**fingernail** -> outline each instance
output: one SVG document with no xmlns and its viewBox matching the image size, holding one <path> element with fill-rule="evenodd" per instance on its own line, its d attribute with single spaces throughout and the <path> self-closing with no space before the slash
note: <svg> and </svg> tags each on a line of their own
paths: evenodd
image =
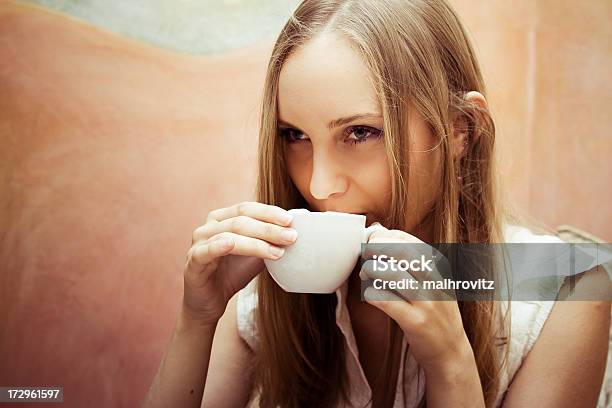
<svg viewBox="0 0 612 408">
<path fill-rule="evenodd" d="M 280 258 L 284 253 L 286 251 L 282 248 L 277 247 L 273 246 L 270 246 L 269 252 L 276 258 Z"/>
<path fill-rule="evenodd" d="M 280 216 L 280 221 L 285 225 L 289 225 L 291 222 L 293 218 L 292 214 L 291 214 L 287 212 L 283 212 Z"/>
<path fill-rule="evenodd" d="M 292 229 L 287 229 L 282 231 L 281 236 L 283 240 L 289 242 L 293 242 L 296 240 L 297 236 L 297 231 Z"/>
</svg>

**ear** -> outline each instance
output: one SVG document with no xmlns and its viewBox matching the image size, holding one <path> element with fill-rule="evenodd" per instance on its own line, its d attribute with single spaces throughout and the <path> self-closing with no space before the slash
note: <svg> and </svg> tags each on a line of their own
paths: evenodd
<svg viewBox="0 0 612 408">
<path fill-rule="evenodd" d="M 474 141 L 469 139 L 469 126 L 467 118 L 464 115 L 460 114 L 453 119 L 453 154 L 455 159 L 459 159 L 465 152 L 468 143 L 473 143 Z M 476 105 L 483 110 L 488 110 L 488 105 L 484 96 L 480 93 L 476 91 L 471 91 L 464 94 L 463 98 L 468 102 Z"/>
</svg>

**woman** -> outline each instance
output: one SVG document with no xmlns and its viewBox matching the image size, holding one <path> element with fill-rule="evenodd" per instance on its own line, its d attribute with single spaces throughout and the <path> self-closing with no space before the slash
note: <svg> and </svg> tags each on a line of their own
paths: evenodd
<svg viewBox="0 0 612 408">
<path fill-rule="evenodd" d="M 502 314 L 498 302 L 361 301 L 358 269 L 334 295 L 305 295 L 285 293 L 265 271 L 262 259 L 278 259 L 297 238 L 287 209 L 304 207 L 316 211 L 337 211 L 366 214 L 368 223 L 380 222 L 387 229 L 372 234 L 369 242 L 427 242 L 489 243 L 509 240 L 508 218 L 496 195 L 493 164 L 494 126 L 487 109 L 483 80 L 471 46 L 455 13 L 444 1 L 303 1 L 282 31 L 274 48 L 267 73 L 260 130 L 258 200 L 212 211 L 205 224 L 195 230 L 184 276 L 184 298 L 172 340 L 147 398 L 147 406 L 199 406 L 202 394 L 205 407 L 244 406 L 255 389 L 261 406 L 388 406 L 469 407 L 500 406 L 574 407 L 595 405 L 605 368 L 610 309 L 609 302 L 532 302 L 530 308 L 515 301 L 520 314 Z M 517 348 L 502 340 L 514 331 L 521 334 Z M 531 233 L 518 239 L 537 239 Z"/>
</svg>

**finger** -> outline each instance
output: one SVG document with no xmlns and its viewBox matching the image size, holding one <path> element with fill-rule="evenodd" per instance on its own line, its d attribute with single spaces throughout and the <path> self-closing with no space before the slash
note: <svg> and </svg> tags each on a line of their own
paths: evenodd
<svg viewBox="0 0 612 408">
<path fill-rule="evenodd" d="M 367 259 L 362 265 L 359 274 L 360 279 L 363 281 L 369 279 L 369 272 L 373 269 L 374 261 L 373 259 Z"/>
<path fill-rule="evenodd" d="M 430 277 L 436 276 L 436 279 L 429 279 L 425 280 L 416 278 L 417 273 L 414 271 L 406 271 L 399 269 L 392 269 L 389 267 L 385 270 L 381 270 L 374 260 L 368 260 L 362 265 L 359 276 L 363 280 L 372 280 L 371 284 L 377 286 L 373 289 L 379 288 L 392 290 L 404 299 L 411 302 L 422 301 L 457 300 L 457 297 L 453 289 L 446 289 L 445 282 L 437 273 L 429 274 Z M 380 281 L 376 282 L 377 278 Z"/>
<path fill-rule="evenodd" d="M 210 222 L 197 229 L 196 240 L 205 240 L 215 235 L 225 232 L 231 232 L 236 234 L 264 240 L 277 245 L 291 245 L 297 238 L 297 231 L 293 229 L 262 221 L 246 216 L 240 216 L 232 218 L 226 219 L 219 222 Z"/>
<path fill-rule="evenodd" d="M 417 238 L 401 230 L 375 230 L 369 237 L 368 243 L 365 245 L 363 257 L 369 258 L 383 248 L 388 247 L 392 249 L 398 245 L 396 244 L 409 243 L 421 243 L 421 241 Z"/>
<path fill-rule="evenodd" d="M 364 295 L 364 299 L 370 304 L 378 308 L 398 323 L 400 327 L 406 327 L 406 321 L 415 313 L 414 308 L 411 304 L 391 292 L 378 290 L 370 287 L 365 290 Z"/>
<path fill-rule="evenodd" d="M 423 243 L 402 242 L 370 243 L 363 246 L 363 257 L 367 260 L 372 259 L 376 259 L 376 263 L 380 266 L 380 270 L 384 270 L 383 264 L 387 264 L 389 270 L 393 264 L 396 268 L 406 269 L 409 266 L 411 276 L 419 281 L 430 279 L 437 279 L 436 267 L 439 259 L 433 256 L 432 249 L 430 245 Z"/>
<path fill-rule="evenodd" d="M 409 273 L 396 269 L 391 269 L 389 264 L 379 262 L 375 259 L 368 259 L 362 264 L 359 275 L 361 280 L 374 279 L 381 279 L 387 281 L 400 281 L 404 279 L 414 279 Z M 382 265 L 384 269 L 380 269 Z"/>
<path fill-rule="evenodd" d="M 404 300 L 411 301 L 420 299 L 420 284 L 409 272 L 398 270 L 389 270 L 381 271 L 374 267 L 375 261 L 368 261 L 363 264 L 359 275 L 362 280 L 366 280 L 370 279 L 373 281 L 378 280 L 378 282 L 372 282 L 372 289 L 377 290 L 381 290 L 388 289 L 399 295 Z"/>
<path fill-rule="evenodd" d="M 228 254 L 247 256 L 254 256 L 260 258 L 264 258 L 276 260 L 280 258 L 285 252 L 284 248 L 282 248 L 259 239 L 248 237 L 233 233 L 228 232 L 224 232 L 210 238 L 209 242 L 212 241 L 228 238 L 234 241 L 234 246 Z"/>
<path fill-rule="evenodd" d="M 417 238 L 410 234 L 400 230 L 390 230 L 386 229 L 384 230 L 377 230 L 373 232 L 370 236 L 369 242 L 375 241 L 386 242 L 393 242 L 397 241 L 406 242 L 422 242 Z"/>
<path fill-rule="evenodd" d="M 196 272 L 202 270 L 202 268 L 217 258 L 226 255 L 234 248 L 235 243 L 232 239 L 224 238 L 222 239 L 218 239 L 211 242 L 193 246 L 188 253 L 187 258 L 187 264 L 186 269 L 189 271 Z"/>
<path fill-rule="evenodd" d="M 396 268 L 392 268 L 391 265 L 374 259 L 368 259 L 361 267 L 360 273 L 359 275 L 362 280 L 371 279 L 380 279 L 388 281 L 400 281 L 404 279 L 417 280 L 408 271 L 404 271 Z"/>
<path fill-rule="evenodd" d="M 368 302 L 368 303 L 373 302 L 379 303 L 398 302 L 405 303 L 405 300 L 391 291 L 379 289 L 375 289 L 374 287 L 367 287 L 364 292 L 364 300 Z"/>
<path fill-rule="evenodd" d="M 402 315 L 409 313 L 412 307 L 409 302 L 406 301 L 399 296 L 390 291 L 373 289 L 373 287 L 368 287 L 364 292 L 364 300 L 370 304 L 378 308 L 398 322 L 398 319 L 402 320 Z"/>
<path fill-rule="evenodd" d="M 386 238 L 387 241 L 383 242 L 379 240 L 375 241 L 376 242 L 371 241 L 367 243 L 362 245 L 362 251 L 361 256 L 365 261 L 370 260 L 380 255 L 395 256 L 399 255 L 398 249 L 402 248 L 405 241 L 402 241 L 391 238 Z"/>
<path fill-rule="evenodd" d="M 293 218 L 291 214 L 288 211 L 276 206 L 264 204 L 257 202 L 243 202 L 229 207 L 211 211 L 208 216 L 207 221 L 222 221 L 226 219 L 233 218 L 240 216 L 248 216 L 259 220 L 284 226 L 289 226 Z"/>
</svg>

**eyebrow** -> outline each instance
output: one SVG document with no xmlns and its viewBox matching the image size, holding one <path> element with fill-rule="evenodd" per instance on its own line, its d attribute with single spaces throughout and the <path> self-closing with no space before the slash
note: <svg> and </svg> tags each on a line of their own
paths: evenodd
<svg viewBox="0 0 612 408">
<path fill-rule="evenodd" d="M 350 123 L 358 119 L 378 119 L 382 117 L 380 114 L 372 113 L 361 113 L 352 115 L 335 119 L 329 122 L 327 126 L 330 131 L 345 124 Z M 298 128 L 297 127 L 288 122 L 278 119 L 279 124 L 289 126 L 294 128 Z"/>
</svg>

